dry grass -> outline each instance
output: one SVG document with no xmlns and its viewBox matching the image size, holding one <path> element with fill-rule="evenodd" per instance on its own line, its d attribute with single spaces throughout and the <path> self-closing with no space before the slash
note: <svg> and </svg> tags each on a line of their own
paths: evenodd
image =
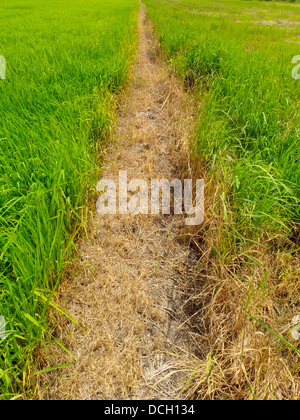
<svg viewBox="0 0 300 420">
<path fill-rule="evenodd" d="M 56 319 L 56 336 L 73 354 L 75 359 L 53 344 L 44 355 L 43 369 L 75 362 L 72 366 L 41 375 L 39 383 L 39 396 L 44 399 L 138 399 L 183 398 L 182 389 L 191 376 L 196 362 L 195 345 L 202 347 L 201 340 L 195 343 L 184 321 L 182 286 L 189 283 L 197 274 L 192 260 L 198 257 L 188 248 L 179 245 L 185 222 L 183 216 L 102 216 L 94 214 L 85 237 L 80 244 L 80 259 L 72 268 L 60 291 L 60 304 L 80 323 L 86 333 L 65 319 Z M 119 170 L 127 170 L 129 179 L 171 179 L 178 176 L 178 168 L 181 164 L 179 149 L 187 140 L 193 127 L 193 105 L 174 76 L 169 74 L 159 54 L 159 49 L 150 24 L 146 19 L 142 7 L 139 28 L 139 48 L 130 83 L 121 100 L 115 132 L 115 148 L 108 157 L 103 177 L 117 180 Z"/>
<path fill-rule="evenodd" d="M 269 238 L 265 237 L 253 243 L 247 240 L 243 246 L 234 246 L 229 240 L 228 224 L 225 223 L 223 203 L 220 198 L 224 189 L 222 182 L 206 172 L 205 163 L 193 162 L 193 177 L 203 177 L 206 181 L 206 217 L 204 225 L 190 233 L 190 242 L 199 248 L 201 257 L 198 264 L 202 280 L 194 291 L 190 289 L 186 291 L 188 300 L 185 310 L 192 315 L 189 320 L 189 327 L 207 343 L 206 356 L 196 368 L 187 398 L 206 399 L 262 400 L 273 399 L 299 400 L 300 394 L 300 374 L 299 353 L 290 348 L 269 330 L 272 330 L 297 349 L 297 344 L 291 335 L 293 317 L 300 313 L 300 290 L 299 277 L 300 273 L 299 246 L 292 240 L 287 240 L 282 237 Z M 232 221 L 227 213 L 227 222 Z M 268 331 L 262 324 L 269 327 Z"/>
</svg>

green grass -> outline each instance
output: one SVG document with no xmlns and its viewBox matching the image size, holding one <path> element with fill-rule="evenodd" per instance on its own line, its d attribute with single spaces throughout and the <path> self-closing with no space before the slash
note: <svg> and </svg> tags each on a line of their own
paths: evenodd
<svg viewBox="0 0 300 420">
<path fill-rule="evenodd" d="M 193 297 L 195 329 L 206 330 L 210 353 L 215 361 L 215 369 L 208 384 L 200 366 L 191 386 L 190 396 L 208 399 L 298 399 L 300 379 L 299 364 L 299 343 L 292 340 L 289 324 L 300 308 L 299 280 L 300 268 L 299 256 L 300 142 L 300 116 L 299 112 L 300 80 L 292 79 L 292 58 L 300 54 L 300 3 L 230 0 L 145 0 L 148 15 L 151 19 L 166 57 L 200 105 L 196 133 L 191 145 L 191 156 L 197 175 L 206 177 L 206 219 L 201 234 L 203 253 L 200 257 L 202 265 L 199 275 L 204 281 Z"/>
<path fill-rule="evenodd" d="M 167 57 L 190 86 L 200 86 L 202 106 L 199 122 L 197 142 L 194 146 L 194 153 L 205 158 L 213 171 L 220 166 L 226 186 L 230 185 L 232 196 L 228 197 L 237 222 L 253 233 L 262 229 L 278 232 L 291 227 L 291 221 L 299 222 L 300 175 L 299 142 L 300 138 L 299 127 L 300 119 L 298 111 L 300 90 L 300 82 L 292 79 L 292 57 L 299 54 L 299 25 L 283 24 L 265 25 L 266 19 L 299 20 L 300 8 L 295 5 L 259 2 L 229 1 L 214 2 L 185 0 L 160 2 L 153 0 L 147 0 L 148 12 L 154 22 Z"/>
<path fill-rule="evenodd" d="M 89 193 L 93 189 L 101 163 L 98 157 L 107 146 L 105 142 L 112 123 L 115 96 L 124 84 L 136 44 L 136 29 L 138 2 L 134 0 L 50 0 L 14 0 L 0 4 L 0 55 L 4 56 L 7 64 L 6 80 L 0 80 L 0 313 L 7 321 L 7 339 L 0 342 L 0 399 L 30 396 L 29 384 L 34 391 L 34 352 L 49 336 L 47 325 L 48 298 L 57 287 L 72 252 L 73 242 L 84 219 Z"/>
</svg>

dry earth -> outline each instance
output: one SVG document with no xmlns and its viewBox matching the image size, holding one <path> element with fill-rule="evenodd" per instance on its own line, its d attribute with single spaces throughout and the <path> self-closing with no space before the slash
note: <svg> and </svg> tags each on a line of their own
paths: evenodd
<svg viewBox="0 0 300 420">
<path fill-rule="evenodd" d="M 199 361 L 195 355 L 200 353 L 193 335 L 187 325 L 188 314 L 185 309 L 185 289 L 192 286 L 197 277 L 195 267 L 198 257 L 189 247 L 184 245 L 185 220 L 183 216 L 113 215 L 100 216 L 96 211 L 89 225 L 87 235 L 79 242 L 80 258 L 73 268 L 71 279 L 66 279 L 60 290 L 60 305 L 81 324 L 85 332 L 66 319 L 58 321 L 56 335 L 72 353 L 77 360 L 53 344 L 44 356 L 46 367 L 72 363 L 74 365 L 44 374 L 40 380 L 38 393 L 42 399 L 184 399 L 184 387 L 191 377 Z M 194 105 L 184 92 L 181 85 L 167 68 L 160 54 L 155 35 L 142 6 L 139 19 L 139 46 L 136 60 L 129 83 L 120 102 L 118 120 L 114 135 L 116 147 L 106 159 L 105 170 L 102 177 L 117 180 L 120 170 L 128 170 L 128 179 L 142 179 L 148 182 L 153 178 L 170 180 L 182 176 L 181 163 L 190 138 L 193 125 Z"/>
</svg>

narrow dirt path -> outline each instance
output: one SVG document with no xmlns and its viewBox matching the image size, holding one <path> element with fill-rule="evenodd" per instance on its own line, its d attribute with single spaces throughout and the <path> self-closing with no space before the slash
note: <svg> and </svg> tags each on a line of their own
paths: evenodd
<svg viewBox="0 0 300 420">
<path fill-rule="evenodd" d="M 196 276 L 193 268 L 196 258 L 190 249 L 182 244 L 185 220 L 183 216 L 108 215 L 102 216 L 96 214 L 89 227 L 89 233 L 80 245 L 81 258 L 70 281 L 65 281 L 61 291 L 62 297 L 60 304 L 83 326 L 87 334 L 71 323 L 64 321 L 62 325 L 58 325 L 59 338 L 77 359 L 74 365 L 44 375 L 40 385 L 40 396 L 45 399 L 157 399 L 184 398 L 182 390 L 197 365 L 192 337 L 185 324 L 187 316 L 184 312 L 182 290 L 193 283 Z M 193 108 L 176 79 L 169 74 L 159 54 L 159 48 L 150 23 L 146 20 L 144 7 L 142 6 L 139 19 L 139 43 L 137 59 L 132 71 L 131 81 L 121 102 L 115 136 L 117 148 L 108 156 L 104 178 L 118 180 L 120 170 L 128 170 L 128 179 L 142 179 L 148 182 L 153 178 L 171 180 L 180 176 L 181 151 L 191 132 Z M 69 355 L 54 347 L 47 356 L 52 366 L 74 362 Z"/>
</svg>

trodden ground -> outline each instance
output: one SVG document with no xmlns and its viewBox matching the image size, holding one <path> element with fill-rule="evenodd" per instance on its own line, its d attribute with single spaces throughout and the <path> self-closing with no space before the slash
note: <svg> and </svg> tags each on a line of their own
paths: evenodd
<svg viewBox="0 0 300 420">
<path fill-rule="evenodd" d="M 44 355 L 44 368 L 73 363 L 71 366 L 44 374 L 40 379 L 38 394 L 43 399 L 148 399 L 183 398 L 185 387 L 199 362 L 196 355 L 200 356 L 202 343 L 197 335 L 197 344 L 186 323 L 188 315 L 184 309 L 184 290 L 190 287 L 197 279 L 196 269 L 197 255 L 189 247 L 184 245 L 185 221 L 184 216 L 108 215 L 98 215 L 95 208 L 94 216 L 89 225 L 86 235 L 79 244 L 80 257 L 62 286 L 60 304 L 70 315 L 76 319 L 85 331 L 65 319 L 59 320 L 56 331 L 58 337 L 74 356 L 69 355 L 54 344 Z M 162 58 L 150 23 L 146 18 L 143 6 L 139 18 L 139 44 L 137 56 L 130 80 L 119 107 L 117 125 L 114 133 L 115 147 L 107 157 L 103 178 L 118 180 L 119 170 L 128 170 L 128 179 L 142 179 L 148 182 L 151 178 L 171 180 L 182 176 L 181 164 L 184 151 L 187 147 L 193 126 L 194 105 L 184 92 L 181 85 L 168 70 Z"/>
</svg>

